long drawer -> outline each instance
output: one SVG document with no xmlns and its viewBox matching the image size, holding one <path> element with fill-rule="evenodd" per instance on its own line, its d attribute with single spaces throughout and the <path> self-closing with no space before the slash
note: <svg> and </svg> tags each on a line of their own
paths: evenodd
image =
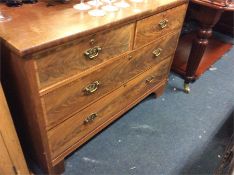
<svg viewBox="0 0 234 175">
<path fill-rule="evenodd" d="M 174 53 L 175 47 L 177 43 L 178 37 L 178 33 L 176 33 L 162 38 L 155 42 L 145 47 L 119 58 L 113 62 L 111 62 L 87 75 L 82 77 L 76 81 L 75 81 L 52 92 L 43 96 L 42 100 L 45 106 L 45 117 L 48 130 L 76 113 L 107 94 L 111 92 L 141 73 L 151 67 L 157 64 L 162 60 Z"/>
<path fill-rule="evenodd" d="M 130 50 L 133 39 L 134 31 L 134 24 L 130 24 L 125 26 L 107 31 L 102 32 L 82 38 L 55 48 L 50 49 L 36 55 L 40 58 L 35 59 L 36 70 L 38 75 L 39 88 L 41 89 L 65 79 L 78 74 L 111 58 L 116 57 Z"/>
<path fill-rule="evenodd" d="M 51 150 L 51 154 L 54 159 L 70 147 L 75 144 L 81 139 L 88 134 L 98 127 L 101 127 L 104 123 L 109 121 L 114 116 L 123 110 L 126 110 L 129 105 L 133 104 L 136 100 L 142 96 L 145 96 L 147 92 L 153 88 L 155 88 L 159 83 L 167 78 L 168 71 L 172 57 L 170 57 L 160 63 L 139 76 L 126 84 L 122 86 L 117 90 L 93 104 L 83 110 L 48 132 L 48 136 L 49 144 Z"/>
<path fill-rule="evenodd" d="M 154 40 L 175 30 L 180 29 L 183 24 L 183 22 L 187 6 L 186 4 L 181 6 L 180 6 L 166 11 L 155 15 L 144 19 L 137 22 L 136 33 L 134 45 L 134 49 L 138 48 Z"/>
</svg>

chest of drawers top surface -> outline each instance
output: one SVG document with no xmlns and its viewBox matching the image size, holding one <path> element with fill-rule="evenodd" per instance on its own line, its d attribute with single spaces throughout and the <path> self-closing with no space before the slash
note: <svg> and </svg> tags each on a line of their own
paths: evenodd
<svg viewBox="0 0 234 175">
<path fill-rule="evenodd" d="M 72 8 L 75 2 L 67 4 L 58 4 L 51 7 L 47 7 L 45 2 L 41 2 L 31 5 L 28 4 L 18 8 L 10 8 L 0 5 L 0 8 L 13 18 L 10 22 L 0 23 L 0 35 L 10 48 L 19 55 L 22 56 L 35 52 L 73 40 L 83 36 L 107 29 L 111 26 L 113 26 L 125 23 L 129 23 L 176 6 L 185 2 L 187 0 L 147 0 L 147 3 L 133 3 L 129 1 L 131 8 L 122 9 L 115 13 L 109 13 L 103 17 L 92 17 L 86 12 L 80 12 Z"/>
</svg>

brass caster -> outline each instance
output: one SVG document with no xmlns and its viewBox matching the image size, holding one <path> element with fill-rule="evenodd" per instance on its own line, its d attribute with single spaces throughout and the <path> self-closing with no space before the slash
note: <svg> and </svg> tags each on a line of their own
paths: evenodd
<svg viewBox="0 0 234 175">
<path fill-rule="evenodd" d="M 190 93 L 190 88 L 188 83 L 184 83 L 184 92 L 188 94 Z"/>
</svg>

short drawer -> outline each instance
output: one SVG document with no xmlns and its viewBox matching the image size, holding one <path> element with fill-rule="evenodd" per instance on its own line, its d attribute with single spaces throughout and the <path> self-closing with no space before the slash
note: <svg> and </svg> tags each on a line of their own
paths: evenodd
<svg viewBox="0 0 234 175">
<path fill-rule="evenodd" d="M 85 138 L 85 140 L 89 139 L 87 135 L 97 133 L 100 129 L 106 122 L 110 122 L 120 113 L 127 110 L 138 101 L 141 97 L 146 95 L 152 88 L 156 88 L 159 83 L 166 79 L 169 69 L 171 61 L 171 57 L 170 57 L 147 71 L 118 89 L 107 96 L 96 102 L 83 110 L 48 132 L 48 137 L 51 154 L 53 159 L 54 159 L 75 144 L 79 144 L 79 142 Z"/>
<path fill-rule="evenodd" d="M 179 36 L 178 32 L 174 34 L 163 37 L 156 42 L 152 43 L 145 47 L 133 52 L 120 57 L 102 67 L 97 69 L 91 73 L 86 75 L 75 81 L 70 84 L 61 87 L 52 92 L 45 95 L 42 99 L 45 106 L 45 110 L 47 129 L 49 129 L 60 123 L 64 120 L 68 118 L 97 100 L 111 92 L 141 73 L 153 66 L 157 64 L 167 57 L 174 53 L 177 42 Z"/>
<path fill-rule="evenodd" d="M 133 39 L 134 31 L 134 24 L 129 24 L 129 25 L 108 31 L 97 33 L 93 35 L 83 38 L 77 40 L 63 45 L 49 50 L 44 52 L 40 53 L 35 60 L 37 74 L 40 90 L 48 86 L 80 73 L 111 58 L 116 57 L 130 50 Z"/>
<path fill-rule="evenodd" d="M 184 18 L 186 11 L 187 6 L 185 3 L 184 5 L 177 7 L 161 13 L 141 20 L 137 22 L 136 33 L 134 45 L 134 48 L 138 48 L 152 41 L 153 41 L 162 36 L 165 35 L 174 30 L 180 29 L 183 23 Z"/>
</svg>

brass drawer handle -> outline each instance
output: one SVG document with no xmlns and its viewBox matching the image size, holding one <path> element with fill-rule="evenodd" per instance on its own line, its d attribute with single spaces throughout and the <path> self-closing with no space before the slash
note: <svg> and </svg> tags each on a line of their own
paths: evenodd
<svg viewBox="0 0 234 175">
<path fill-rule="evenodd" d="M 95 46 L 95 47 L 89 49 L 85 51 L 84 56 L 85 54 L 85 57 L 91 60 L 92 60 L 98 56 L 100 51 L 103 49 L 99 46 Z"/>
<path fill-rule="evenodd" d="M 168 19 L 164 19 L 159 22 L 159 27 L 162 29 L 166 28 L 168 25 L 168 21 L 169 23 Z"/>
<path fill-rule="evenodd" d="M 159 48 L 157 48 L 157 49 L 153 51 L 153 55 L 156 57 L 159 57 L 161 54 L 163 49 Z"/>
<path fill-rule="evenodd" d="M 155 78 L 155 76 L 152 76 L 146 79 L 146 83 L 148 83 L 148 84 L 153 82 Z"/>
<path fill-rule="evenodd" d="M 93 113 L 85 119 L 84 122 L 85 125 L 88 124 L 92 123 L 97 117 L 99 115 L 97 113 Z"/>
<path fill-rule="evenodd" d="M 85 86 L 84 91 L 85 95 L 89 95 L 97 91 L 99 86 L 100 86 L 100 82 L 98 81 L 96 81 L 90 84 L 86 87 Z"/>
</svg>

